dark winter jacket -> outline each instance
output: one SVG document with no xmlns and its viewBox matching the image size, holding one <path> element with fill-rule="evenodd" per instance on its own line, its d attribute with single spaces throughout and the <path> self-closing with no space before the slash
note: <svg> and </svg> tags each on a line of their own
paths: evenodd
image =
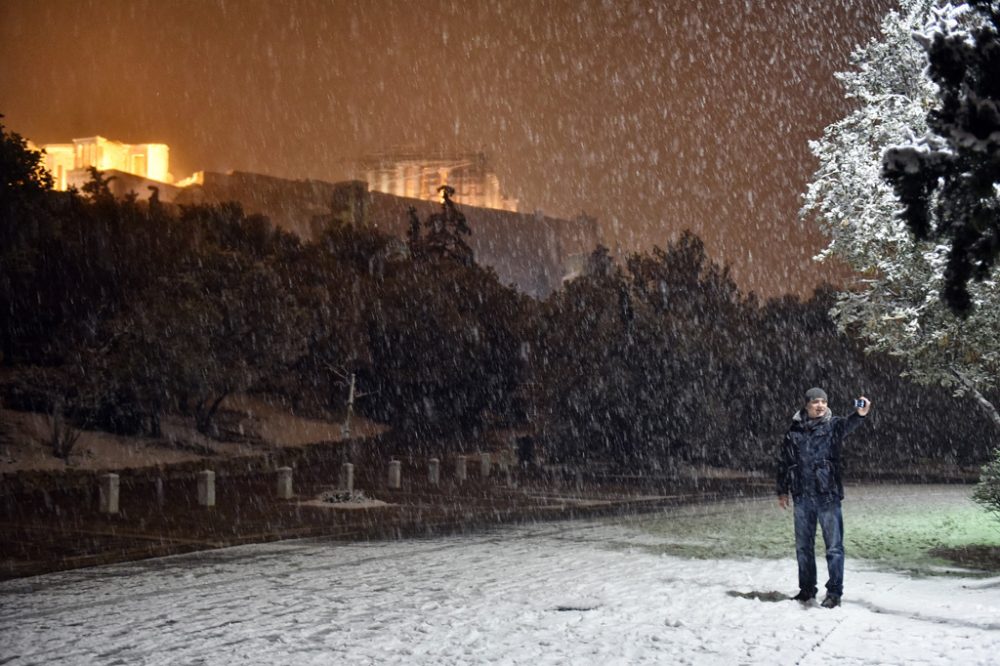
<svg viewBox="0 0 1000 666">
<path fill-rule="evenodd" d="M 777 462 L 776 489 L 779 495 L 830 497 L 835 496 L 842 499 L 844 495 L 841 474 L 841 452 L 843 439 L 860 426 L 865 418 L 855 413 L 848 417 L 833 416 L 829 410 L 819 419 L 809 419 L 804 410 L 800 410 L 795 416 L 779 450 Z"/>
</svg>

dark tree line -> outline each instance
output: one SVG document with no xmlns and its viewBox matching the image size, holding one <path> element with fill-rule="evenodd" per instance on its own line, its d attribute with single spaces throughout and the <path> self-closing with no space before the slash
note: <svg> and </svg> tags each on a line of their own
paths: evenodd
<svg viewBox="0 0 1000 666">
<path fill-rule="evenodd" d="M 788 297 L 763 303 L 738 291 L 727 270 L 709 259 L 699 238 L 688 233 L 666 246 L 616 262 L 603 247 L 595 250 L 583 275 L 540 303 L 501 284 L 495 273 L 476 264 L 464 237 L 473 232 L 446 190 L 441 211 L 422 221 L 413 214 L 406 242 L 335 218 L 316 242 L 303 242 L 234 204 L 183 207 L 112 197 L 102 175 L 95 172 L 84 192 L 57 193 L 20 136 L 3 132 L 0 165 L 4 169 L 0 208 L 0 397 L 7 407 L 48 411 L 82 426 L 157 437 L 164 414 L 185 414 L 208 436 L 225 437 L 216 417 L 227 396 L 255 391 L 282 397 L 297 411 L 341 410 L 347 395 L 343 377 L 354 375 L 366 399 L 356 407 L 367 416 L 390 425 L 410 447 L 474 447 L 488 432 L 506 427 L 534 435 L 550 459 L 572 464 L 636 464 L 668 470 L 682 462 L 764 467 L 806 387 L 823 384 L 841 412 L 856 393 L 865 391 L 877 404 L 871 440 L 860 457 L 884 464 L 919 459 L 984 460 L 988 446 L 981 427 L 944 394 L 899 381 L 899 367 L 888 357 L 866 357 L 834 328 L 827 315 L 833 296 L 825 290 L 806 303 Z"/>
<path fill-rule="evenodd" d="M 903 367 L 887 356 L 866 356 L 858 345 L 837 331 L 828 314 L 835 300 L 832 288 L 821 289 L 806 303 L 790 297 L 762 302 L 737 290 L 726 269 L 710 261 L 698 236 L 686 233 L 663 248 L 628 258 L 623 268 L 612 263 L 600 247 L 591 258 L 589 273 L 538 305 L 532 366 L 539 431 L 549 450 L 563 460 L 641 463 L 641 468 L 666 470 L 680 462 L 765 469 L 805 390 L 816 384 L 828 389 L 835 412 L 848 413 L 851 399 L 864 392 L 878 404 L 869 430 L 851 457 L 856 463 L 891 470 L 904 463 L 983 461 L 989 452 L 989 436 L 984 422 L 945 391 L 919 387 L 899 378 Z"/>
</svg>

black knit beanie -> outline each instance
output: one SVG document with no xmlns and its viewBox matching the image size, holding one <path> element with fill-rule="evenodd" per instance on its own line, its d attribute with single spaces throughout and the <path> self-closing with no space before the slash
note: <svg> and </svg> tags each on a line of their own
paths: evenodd
<svg viewBox="0 0 1000 666">
<path fill-rule="evenodd" d="M 828 398 L 826 392 L 820 388 L 814 387 L 806 391 L 805 396 L 807 404 L 813 400 L 818 399 L 827 400 Z"/>
</svg>

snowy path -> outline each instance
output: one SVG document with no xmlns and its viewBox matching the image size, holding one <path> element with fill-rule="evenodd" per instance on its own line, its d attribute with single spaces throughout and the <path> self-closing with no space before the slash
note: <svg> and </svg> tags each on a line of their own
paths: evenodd
<svg viewBox="0 0 1000 666">
<path fill-rule="evenodd" d="M 252 546 L 51 575 L 0 584 L 0 664 L 770 664 L 1000 664 L 1000 578 L 912 577 L 877 570 L 848 558 L 846 605 L 836 610 L 743 598 L 739 594 L 794 591 L 794 560 L 685 560 L 648 552 L 658 539 L 632 528 L 597 522 L 512 527 L 483 536 L 349 545 L 311 540 Z"/>
</svg>

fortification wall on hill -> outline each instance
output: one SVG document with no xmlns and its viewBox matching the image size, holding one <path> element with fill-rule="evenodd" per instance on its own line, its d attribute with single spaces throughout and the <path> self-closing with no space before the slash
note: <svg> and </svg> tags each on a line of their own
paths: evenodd
<svg viewBox="0 0 1000 666">
<path fill-rule="evenodd" d="M 277 226 L 310 241 L 333 219 L 371 225 L 397 238 L 405 238 L 409 223 L 408 210 L 412 205 L 421 220 L 440 209 L 436 203 L 370 191 L 363 181 L 335 183 L 313 180 L 292 180 L 241 172 L 222 174 L 204 173 L 203 183 L 179 190 L 173 200 L 178 204 L 240 202 L 248 213 L 265 215 Z M 509 284 L 534 297 L 543 297 L 560 287 L 563 280 L 578 273 L 585 258 L 601 240 L 596 219 L 582 216 L 574 220 L 459 205 L 473 232 L 467 241 L 474 252 L 477 262 L 496 271 L 502 283 Z"/>
</svg>

